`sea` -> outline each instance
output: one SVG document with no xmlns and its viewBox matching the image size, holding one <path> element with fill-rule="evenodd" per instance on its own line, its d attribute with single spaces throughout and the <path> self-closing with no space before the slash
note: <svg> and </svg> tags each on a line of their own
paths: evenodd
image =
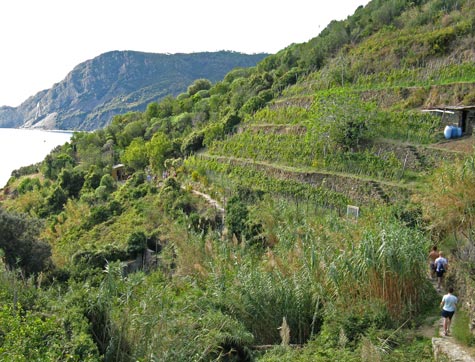
<svg viewBox="0 0 475 362">
<path fill-rule="evenodd" d="M 66 131 L 49 131 L 25 129 L 20 129 L 0 128 L 0 189 L 4 187 L 11 176 L 11 172 L 23 166 L 31 165 L 41 161 L 56 147 L 64 144 L 70 140 L 73 133 Z"/>
</svg>

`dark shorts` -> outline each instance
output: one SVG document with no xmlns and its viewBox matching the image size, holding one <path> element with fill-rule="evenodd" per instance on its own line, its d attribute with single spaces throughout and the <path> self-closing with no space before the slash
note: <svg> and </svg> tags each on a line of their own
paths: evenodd
<svg viewBox="0 0 475 362">
<path fill-rule="evenodd" d="M 454 311 L 450 312 L 443 309 L 442 310 L 441 315 L 442 317 L 452 319 L 453 316 L 455 312 Z"/>
<path fill-rule="evenodd" d="M 435 263 L 431 262 L 430 264 L 430 268 L 434 273 L 436 270 L 436 268 Z"/>
<path fill-rule="evenodd" d="M 445 270 L 440 270 L 442 271 L 437 271 L 437 273 L 436 271 L 437 277 L 443 277 L 443 276 L 445 272 Z"/>
</svg>

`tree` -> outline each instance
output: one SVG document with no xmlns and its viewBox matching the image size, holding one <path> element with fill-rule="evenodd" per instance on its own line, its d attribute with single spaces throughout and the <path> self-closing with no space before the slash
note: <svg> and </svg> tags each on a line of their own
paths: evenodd
<svg viewBox="0 0 475 362">
<path fill-rule="evenodd" d="M 198 92 L 202 90 L 208 90 L 211 88 L 212 84 L 209 80 L 205 79 L 197 79 L 193 84 L 188 87 L 187 91 L 190 96 L 192 96 Z"/>
<path fill-rule="evenodd" d="M 362 140 L 371 135 L 372 129 L 371 125 L 374 121 L 376 116 L 376 109 L 374 104 L 363 102 L 353 95 L 336 95 L 332 96 L 323 96 L 317 100 L 318 108 L 315 117 L 324 123 L 324 128 L 335 148 L 345 151 L 349 151 L 355 147 L 357 147 Z"/>
<path fill-rule="evenodd" d="M 103 175 L 100 181 L 100 185 L 95 189 L 95 196 L 99 199 L 104 201 L 108 199 L 110 197 L 111 193 L 115 191 L 116 189 L 116 185 L 115 181 L 111 175 L 110 174 L 106 174 L 104 175 Z"/>
<path fill-rule="evenodd" d="M 152 138 L 146 145 L 146 149 L 150 164 L 155 171 L 160 171 L 164 169 L 164 162 L 169 156 L 173 149 L 172 143 L 167 136 L 163 133 L 156 133 Z"/>
<path fill-rule="evenodd" d="M 61 172 L 58 178 L 58 182 L 60 187 L 66 192 L 69 197 L 73 198 L 77 198 L 83 186 L 85 179 L 85 173 L 76 168 L 72 169 L 65 168 Z"/>
<path fill-rule="evenodd" d="M 258 96 L 253 96 L 255 97 L 252 97 L 242 106 L 241 111 L 242 113 L 247 114 L 251 114 L 264 107 L 266 103 L 266 102 L 262 97 Z"/>
<path fill-rule="evenodd" d="M 24 215 L 9 213 L 0 207 L 0 247 L 4 252 L 5 262 L 10 267 L 20 267 L 27 275 L 33 273 L 39 272 L 45 269 L 49 264 L 49 259 L 51 255 L 51 251 L 49 245 L 39 240 L 38 237 L 41 224 L 39 220 L 29 218 Z"/>
<path fill-rule="evenodd" d="M 159 106 L 157 102 L 153 102 L 149 104 L 148 103 L 145 113 L 145 117 L 147 121 L 149 121 L 153 118 L 155 118 L 159 116 L 159 112 L 160 112 Z"/>
<path fill-rule="evenodd" d="M 105 134 L 97 131 L 92 133 L 86 133 L 86 132 L 74 134 L 73 139 L 74 148 L 76 152 L 76 156 L 78 160 L 80 160 L 81 167 L 86 170 L 90 167 L 95 165 L 101 168 L 104 163 L 102 148 L 106 141 Z"/>
<path fill-rule="evenodd" d="M 179 108 L 178 105 L 177 107 L 178 103 L 172 96 L 168 96 L 161 100 L 159 104 L 159 111 L 158 118 L 163 118 L 172 116 L 175 109 Z"/>
<path fill-rule="evenodd" d="M 203 143 L 205 134 L 205 132 L 201 130 L 199 131 L 195 131 L 189 134 L 184 140 L 181 146 L 181 152 L 186 155 L 188 155 L 198 150 L 203 147 Z"/>
<path fill-rule="evenodd" d="M 32 178 L 28 177 L 22 180 L 19 184 L 17 188 L 17 190 L 20 195 L 29 192 L 33 191 L 34 189 L 38 189 L 41 187 L 41 183 L 39 179 L 36 177 Z"/>
<path fill-rule="evenodd" d="M 43 208 L 40 212 L 40 216 L 46 216 L 52 213 L 58 213 L 62 210 L 68 199 L 67 193 L 57 184 L 46 198 Z"/>
<path fill-rule="evenodd" d="M 84 189 L 91 191 L 96 189 L 99 185 L 101 181 L 102 173 L 98 168 L 93 166 L 94 167 L 91 167 L 89 171 L 85 177 L 83 188 Z"/>
<path fill-rule="evenodd" d="M 143 138 L 146 130 L 146 124 L 142 119 L 131 122 L 125 126 L 123 130 L 118 136 L 118 140 L 117 142 L 119 146 L 124 148 L 130 145 L 133 140 L 137 138 Z"/>
<path fill-rule="evenodd" d="M 148 160 L 146 148 L 144 140 L 141 138 L 135 138 L 130 144 L 125 150 L 125 151 L 121 158 L 124 163 L 129 167 L 135 170 L 139 170 L 144 168 L 148 165 Z"/>
<path fill-rule="evenodd" d="M 235 126 L 239 124 L 242 120 L 237 114 L 233 113 L 226 116 L 224 120 L 224 132 L 227 133 L 234 131 Z"/>
<path fill-rule="evenodd" d="M 111 193 L 116 190 L 116 185 L 114 180 L 112 176 L 110 174 L 107 174 L 103 175 L 100 181 L 100 185 L 99 186 L 105 187 L 107 191 L 107 192 Z"/>
<path fill-rule="evenodd" d="M 177 135 L 179 135 L 183 133 L 186 129 L 191 129 L 192 125 L 192 116 L 189 112 L 185 112 L 176 116 L 171 119 L 171 124 L 173 128 L 173 131 L 177 133 Z"/>
<path fill-rule="evenodd" d="M 59 174 L 62 169 L 68 166 L 74 166 L 75 162 L 71 156 L 65 153 L 54 154 L 52 153 L 47 155 L 43 161 L 41 169 L 45 177 L 54 180 L 58 177 Z"/>
<path fill-rule="evenodd" d="M 129 235 L 127 243 L 127 252 L 133 256 L 135 256 L 145 251 L 147 247 L 147 238 L 144 232 L 140 231 L 134 231 Z"/>
</svg>

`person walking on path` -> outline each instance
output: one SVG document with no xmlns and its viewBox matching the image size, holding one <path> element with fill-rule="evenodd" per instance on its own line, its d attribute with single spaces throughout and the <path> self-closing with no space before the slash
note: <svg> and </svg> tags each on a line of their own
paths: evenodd
<svg viewBox="0 0 475 362">
<path fill-rule="evenodd" d="M 458 299 L 454 294 L 453 296 L 454 288 L 450 287 L 447 294 L 444 295 L 440 304 L 442 308 L 441 315 L 444 319 L 443 323 L 444 333 L 445 337 L 449 335 L 450 327 L 452 318 L 455 312 Z"/>
<path fill-rule="evenodd" d="M 437 250 L 437 246 L 433 246 L 432 250 L 430 252 L 428 258 L 429 256 L 430 275 L 432 279 L 435 279 L 436 273 L 435 260 L 439 257 L 439 253 Z"/>
<path fill-rule="evenodd" d="M 435 260 L 435 264 L 437 279 L 437 291 L 440 292 L 443 278 L 445 273 L 448 269 L 448 263 L 447 259 L 443 256 L 443 251 L 439 252 L 439 257 Z"/>
</svg>

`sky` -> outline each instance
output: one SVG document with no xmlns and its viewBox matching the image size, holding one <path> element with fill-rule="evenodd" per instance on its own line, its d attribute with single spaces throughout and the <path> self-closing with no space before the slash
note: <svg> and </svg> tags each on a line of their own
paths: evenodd
<svg viewBox="0 0 475 362">
<path fill-rule="evenodd" d="M 353 14 L 358 6 L 368 4 L 368 0 L 149 0 L 5 0 L 0 2 L 0 105 L 18 106 L 29 97 L 60 82 L 78 64 L 111 50 L 131 50 L 158 53 L 189 53 L 209 51 L 229 50 L 245 53 L 275 53 L 293 43 L 303 43 L 318 35 L 332 20 L 342 20 Z"/>
</svg>

